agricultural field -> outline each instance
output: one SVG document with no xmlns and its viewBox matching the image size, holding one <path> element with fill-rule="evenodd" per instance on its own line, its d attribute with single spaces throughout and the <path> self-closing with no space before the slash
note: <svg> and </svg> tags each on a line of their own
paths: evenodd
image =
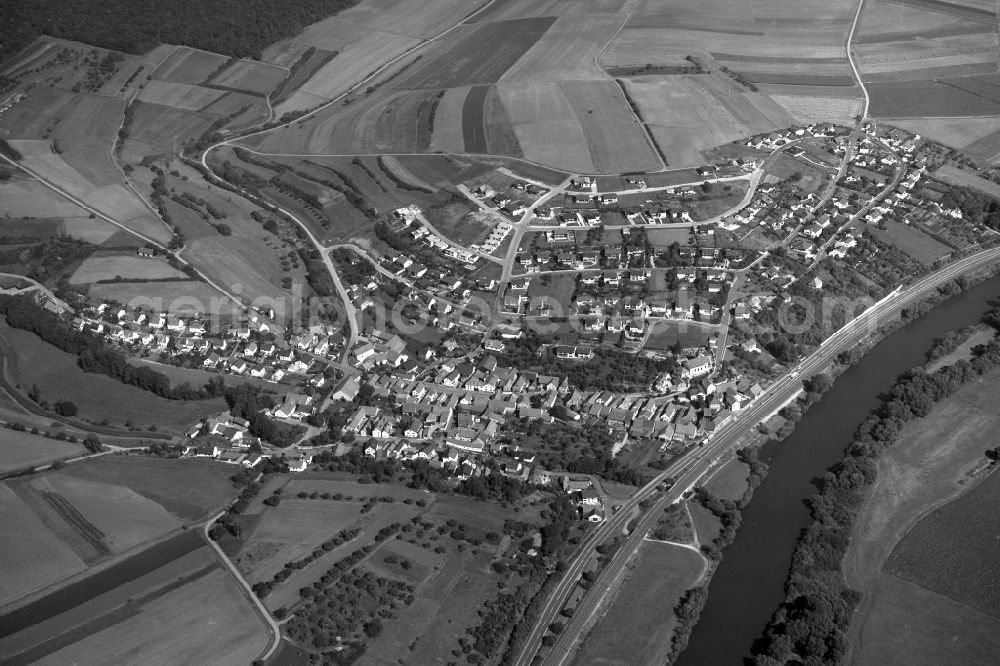
<svg viewBox="0 0 1000 666">
<path fill-rule="evenodd" d="M 503 76 L 503 81 L 512 83 L 600 80 L 606 80 L 607 76 L 595 63 L 599 54 L 621 25 L 621 16 L 564 16 L 557 18 L 543 38 L 522 56 Z M 540 23 L 547 19 L 525 19 Z"/>
<path fill-rule="evenodd" d="M 573 16 L 596 14 L 627 14 L 632 12 L 641 4 L 640 0 L 594 0 L 584 3 L 580 3 L 573 0 L 505 0 L 494 4 L 474 18 L 475 22 L 499 21 L 524 17 Z"/>
<path fill-rule="evenodd" d="M 0 235 L 17 236 L 33 235 L 33 227 L 46 230 L 38 233 L 64 234 L 76 239 L 100 245 L 122 230 L 98 217 L 91 218 L 89 213 L 37 180 L 28 178 L 15 178 L 0 184 L 0 198 L 7 220 L 2 225 Z M 46 221 L 52 221 L 51 231 L 46 225 Z"/>
<path fill-rule="evenodd" d="M 526 159 L 558 168 L 586 173 L 595 171 L 595 167 L 588 145 L 587 138 L 573 106 L 559 83 L 503 83 L 498 86 L 499 94 Z"/>
<path fill-rule="evenodd" d="M 32 172 L 147 238 L 164 244 L 170 239 L 168 230 L 132 191 L 128 189 L 111 158 L 111 145 L 124 112 L 125 103 L 118 99 L 43 87 L 31 89 L 27 96 L 0 117 L 0 129 L 24 157 L 21 164 Z"/>
<path fill-rule="evenodd" d="M 209 285 L 197 280 L 189 280 L 144 282 L 112 282 L 92 285 L 88 290 L 88 297 L 91 302 L 96 303 L 115 301 L 135 307 L 144 307 L 167 313 L 211 313 L 229 314 L 235 306 L 231 300 Z"/>
<path fill-rule="evenodd" d="M 934 173 L 935 177 L 949 184 L 972 188 L 990 197 L 995 198 L 1000 197 L 1000 185 L 980 177 L 971 171 L 950 165 L 945 165 L 938 168 Z"/>
<path fill-rule="evenodd" d="M 379 67 L 455 23 L 458 18 L 474 11 L 485 2 L 481 0 L 471 3 L 454 0 L 435 0 L 421 4 L 421 11 L 414 13 L 407 4 L 398 0 L 377 0 L 358 4 L 331 17 L 311 25 L 294 37 L 272 45 L 263 52 L 263 61 L 282 66 L 291 66 L 307 48 L 311 47 L 337 53 L 332 60 L 320 68 L 275 108 L 278 116 L 287 112 L 312 108 L 336 97 L 364 79 Z"/>
<path fill-rule="evenodd" d="M 236 494 L 229 479 L 234 470 L 233 466 L 209 460 L 189 459 L 164 459 L 142 456 L 126 456 L 112 455 L 73 464 L 60 470 L 60 474 L 89 481 L 122 486 L 160 504 L 179 519 L 187 523 L 203 520 L 220 510 Z"/>
<path fill-rule="evenodd" d="M 468 87 L 459 87 L 446 90 L 444 96 L 440 99 L 435 116 L 434 129 L 430 150 L 454 153 L 465 151 L 465 134 L 463 126 L 463 121 L 465 104 L 469 91 Z"/>
<path fill-rule="evenodd" d="M 5 429 L 0 435 L 0 473 L 8 472 L 49 463 L 53 461 L 76 457 L 85 453 L 83 445 L 48 438 L 24 432 L 18 432 Z"/>
<path fill-rule="evenodd" d="M 227 63 L 227 57 L 205 51 L 180 46 L 175 48 L 153 73 L 153 77 L 160 80 L 194 84 L 202 83 Z"/>
<path fill-rule="evenodd" d="M 628 94 L 638 108 L 641 119 L 647 124 L 672 168 L 696 166 L 705 163 L 701 151 L 753 134 L 789 126 L 793 121 L 792 117 L 780 107 L 761 95 L 744 91 L 723 80 L 704 76 L 677 77 L 636 77 L 624 83 Z"/>
<path fill-rule="evenodd" d="M 136 655 L 154 655 L 158 663 L 189 663 L 222 664 L 250 663 L 263 652 L 269 639 L 268 631 L 253 606 L 227 571 L 213 566 L 201 575 L 183 578 L 179 587 L 164 586 L 151 592 L 139 602 L 139 608 L 126 614 L 126 618 L 93 633 L 82 635 L 80 639 L 42 658 L 38 664 L 62 664 L 69 660 L 79 664 L 126 663 Z"/>
<path fill-rule="evenodd" d="M 886 223 L 886 229 L 873 229 L 873 233 L 881 240 L 895 246 L 924 265 L 931 265 L 939 258 L 948 255 L 952 252 L 952 248 L 923 232 L 909 225 L 889 219 Z"/>
<path fill-rule="evenodd" d="M 606 613 L 590 633 L 580 649 L 577 658 L 581 663 L 619 665 L 663 663 L 670 649 L 675 620 L 674 607 L 684 592 L 697 584 L 707 563 L 697 550 L 660 542 L 646 542 L 641 547 L 635 568 Z"/>
<path fill-rule="evenodd" d="M 187 279 L 186 275 L 163 261 L 146 259 L 132 253 L 123 255 L 112 255 L 92 256 L 83 261 L 68 281 L 72 284 L 87 284 L 119 278 L 138 281 L 174 278 L 179 279 Z"/>
<path fill-rule="evenodd" d="M 992 473 L 963 495 L 927 515 L 911 528 L 895 548 L 885 564 L 886 571 L 931 591 L 1000 618 L 1000 583 L 994 570 L 981 564 L 997 560 L 999 545 L 996 536 L 998 527 L 993 509 L 1000 498 L 1000 475 Z"/>
<path fill-rule="evenodd" d="M 699 3 L 696 7 L 674 0 L 659 0 L 645 3 L 627 22 L 624 29 L 602 57 L 602 65 L 641 65 L 647 62 L 629 54 L 629 46 L 645 56 L 643 45 L 649 48 L 657 40 L 667 48 L 661 48 L 662 60 L 672 55 L 676 61 L 688 55 L 719 61 L 735 70 L 741 70 L 741 60 L 749 62 L 756 58 L 770 58 L 774 60 L 759 60 L 752 66 L 764 72 L 783 73 L 798 69 L 802 76 L 829 71 L 832 59 L 846 59 L 844 45 L 854 6 L 847 2 L 821 3 L 814 0 L 805 3 L 779 2 L 735 8 L 722 0 Z"/>
<path fill-rule="evenodd" d="M 984 466 L 984 451 L 990 446 L 997 423 L 991 395 L 1000 381 L 1000 372 L 984 375 L 982 383 L 971 383 L 934 407 L 928 416 L 908 424 L 900 434 L 900 444 L 887 450 L 878 464 L 880 474 L 872 496 L 857 519 L 851 544 L 843 563 L 848 585 L 861 591 L 870 607 L 868 615 L 858 615 L 848 634 L 860 663 L 875 663 L 891 650 L 909 663 L 976 663 L 974 656 L 987 648 L 996 649 L 997 619 L 971 607 L 964 595 L 971 574 L 978 580 L 980 593 L 996 594 L 995 579 L 985 577 L 981 565 L 966 573 L 965 554 L 978 553 L 996 543 L 992 536 L 985 540 L 977 536 L 984 519 L 952 521 L 961 530 L 963 547 L 952 541 L 938 545 L 947 548 L 952 568 L 921 569 L 900 564 L 906 553 L 932 555 L 939 546 L 922 537 L 932 526 L 941 524 L 938 519 L 922 519 L 928 510 L 941 505 L 944 512 L 954 504 L 944 504 L 958 495 L 960 503 L 967 493 L 995 492 L 996 484 L 992 477 L 969 491 L 975 482 L 971 472 Z M 902 580 L 899 576 L 930 586 L 930 579 L 914 578 L 920 570 L 924 576 L 936 575 L 939 582 L 927 589 Z M 946 585 L 957 602 L 940 594 Z M 955 504 L 964 507 L 964 517 L 972 511 L 964 504 Z M 914 617 L 915 608 L 922 610 Z"/>
<path fill-rule="evenodd" d="M 631 113 L 626 100 L 617 85 L 609 81 L 568 81 L 561 84 L 564 92 L 576 112 L 587 141 L 595 171 L 612 173 L 630 170 L 656 170 L 660 165 L 656 155 Z"/>
<path fill-rule="evenodd" d="M 6 482 L 0 486 L 0 503 L 8 520 L 1 526 L 5 536 L 0 542 L 5 566 L 0 574 L 0 604 L 5 604 L 47 587 L 142 544 L 150 543 L 215 510 L 232 497 L 231 468 L 216 462 L 128 458 L 113 456 L 68 465 L 62 469 Z"/>
<path fill-rule="evenodd" d="M 237 91 L 246 91 L 260 95 L 266 95 L 286 77 L 287 73 L 285 68 L 242 59 L 234 62 L 206 82 L 215 86 L 219 86 Z"/>
<path fill-rule="evenodd" d="M 149 239 L 162 244 L 169 242 L 170 236 L 169 230 L 141 200 L 122 183 L 107 182 L 103 186 L 88 179 L 88 173 L 78 171 L 63 155 L 53 152 L 52 143 L 46 140 L 25 140 L 10 142 L 25 158 L 19 163 L 41 178 L 56 185 L 73 196 L 117 221 L 143 239 Z M 91 145 L 79 145 L 79 152 L 72 160 L 83 159 L 85 155 L 91 155 L 95 147 Z M 84 169 L 92 174 L 97 173 L 90 169 Z M 100 178 L 108 178 L 111 174 L 105 174 Z M 99 151 L 103 152 L 106 146 L 101 146 Z"/>
<path fill-rule="evenodd" d="M 115 427 L 127 422 L 143 427 L 155 424 L 160 430 L 180 431 L 204 416 L 226 410 L 225 402 L 220 398 L 194 402 L 172 401 L 121 383 L 103 375 L 86 373 L 77 365 L 76 358 L 46 343 L 30 332 L 11 328 L 3 324 L 0 328 L 0 340 L 6 360 L 6 379 L 26 392 L 36 384 L 43 400 L 53 403 L 59 399 L 69 400 L 78 406 L 79 417 L 100 423 L 105 419 Z M 150 283 L 158 285 L 168 285 L 171 283 Z"/>
<path fill-rule="evenodd" d="M 982 8 L 952 4 L 912 2 L 897 3 L 886 0 L 874 0 L 864 6 L 853 48 L 862 77 L 867 81 L 929 80 L 947 76 L 992 73 L 996 71 L 997 59 L 996 7 Z"/>
<path fill-rule="evenodd" d="M 1000 152 L 1000 117 L 994 116 L 970 118 L 930 118 L 888 119 L 888 123 L 918 134 L 953 148 L 960 149 L 978 161 L 986 163 L 995 161 Z"/>
<path fill-rule="evenodd" d="M 894 118 L 933 116 L 995 116 L 1000 114 L 1000 87 L 986 97 L 941 80 L 919 80 L 915 81 L 898 81 L 870 83 L 866 85 L 872 100 L 870 112 L 873 117 Z"/>
<path fill-rule="evenodd" d="M 463 26 L 449 41 L 448 45 L 425 57 L 414 69 L 403 76 L 395 85 L 401 88 L 450 88 L 470 85 L 495 83 L 507 75 L 508 70 L 532 49 L 545 35 L 544 44 L 553 40 L 547 33 L 555 22 L 553 18 L 532 19 L 528 18 Z"/>
</svg>

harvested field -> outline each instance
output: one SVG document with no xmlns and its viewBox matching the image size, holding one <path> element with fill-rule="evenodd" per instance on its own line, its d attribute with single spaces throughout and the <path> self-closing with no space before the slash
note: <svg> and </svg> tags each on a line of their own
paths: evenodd
<svg viewBox="0 0 1000 666">
<path fill-rule="evenodd" d="M 683 593 L 697 584 L 707 563 L 697 551 L 667 543 L 647 542 L 641 546 L 635 568 L 605 615 L 594 628 L 580 649 L 578 657 L 581 663 L 617 665 L 625 666 L 633 664 L 663 663 L 669 653 L 676 620 L 673 609 Z"/>
<path fill-rule="evenodd" d="M 484 119 L 486 98 L 489 91 L 489 86 L 483 85 L 477 85 L 470 88 L 463 104 L 461 118 L 461 126 L 464 143 L 464 152 L 484 154 L 489 152 Z"/>
<path fill-rule="evenodd" d="M 153 78 L 162 80 L 193 84 L 200 84 L 227 62 L 228 58 L 225 56 L 185 47 L 179 45 L 173 52 L 156 70 L 153 74 Z"/>
<path fill-rule="evenodd" d="M 268 632 L 256 611 L 228 571 L 218 568 L 175 589 L 168 589 L 142 604 L 139 612 L 125 619 L 42 658 L 38 664 L 88 664 L 128 663 L 137 655 L 143 655 L 144 663 L 167 664 L 191 663 L 210 664 L 243 664 L 251 662 L 262 653 L 268 642 Z"/>
<path fill-rule="evenodd" d="M 758 94 L 743 92 L 720 80 L 686 77 L 636 77 L 625 82 L 626 91 L 638 108 L 642 120 L 647 123 L 665 155 L 671 167 L 700 165 L 704 163 L 700 151 L 749 135 L 790 125 L 793 118 Z"/>
<path fill-rule="evenodd" d="M 43 184 L 36 180 L 19 179 L 0 183 L 0 199 L 3 203 L 4 212 L 11 217 L 61 218 L 66 217 L 86 217 L 88 213 L 67 199 L 54 192 Z"/>
<path fill-rule="evenodd" d="M 126 421 L 131 421 L 138 426 L 157 425 L 160 430 L 180 431 L 205 415 L 225 410 L 225 402 L 221 398 L 194 402 L 172 401 L 121 383 L 104 375 L 86 373 L 77 366 L 76 357 L 59 350 L 27 331 L 9 328 L 5 323 L 0 326 L 0 337 L 7 362 L 6 373 L 8 380 L 23 387 L 37 385 L 43 398 L 52 402 L 61 399 L 70 400 L 78 406 L 80 417 L 100 421 L 107 417 L 111 425 L 120 425 Z"/>
<path fill-rule="evenodd" d="M 91 94 L 77 93 L 50 87 L 36 87 L 22 100 L 0 115 L 0 129 L 6 130 L 5 139 L 56 139 L 62 141 L 80 141 L 83 136 L 93 142 L 110 144 L 124 112 L 125 104 L 120 100 Z"/>
<path fill-rule="evenodd" d="M 444 96 L 439 102 L 435 119 L 431 149 L 435 151 L 450 152 L 463 152 L 465 148 L 465 142 L 462 123 L 465 101 L 470 89 L 461 87 L 446 90 Z"/>
<path fill-rule="evenodd" d="M 274 110 L 279 117 L 286 112 L 310 108 L 334 98 L 362 80 L 375 69 L 417 44 L 418 40 L 408 37 L 372 31 L 354 26 L 346 26 L 351 35 L 350 42 L 339 48 L 327 42 L 317 45 L 328 50 L 339 50 L 340 54 L 321 68 Z"/>
<path fill-rule="evenodd" d="M 606 80 L 606 75 L 595 63 L 595 59 L 622 24 L 624 17 L 612 16 L 564 16 L 555 20 L 548 32 L 508 69 L 501 80 L 505 83 L 546 82 L 582 80 Z M 552 19 L 525 19 L 532 22 L 547 22 Z M 494 23 L 489 26 L 503 25 Z"/>
<path fill-rule="evenodd" d="M 169 230 L 135 195 L 122 184 L 116 183 L 102 186 L 95 184 L 74 168 L 60 155 L 54 154 L 49 141 L 17 141 L 11 143 L 25 157 L 20 163 L 47 181 L 52 183 L 136 232 L 164 244 L 170 240 Z M 80 152 L 81 160 L 88 153 Z M 107 162 L 110 166 L 110 155 Z"/>
<path fill-rule="evenodd" d="M 495 86 L 491 86 L 484 102 L 484 120 L 488 150 L 491 154 L 518 157 L 523 156 L 523 152 L 515 134 L 506 110 Z"/>
<path fill-rule="evenodd" d="M 140 94 L 138 99 L 143 102 L 161 105 L 188 111 L 200 111 L 220 98 L 226 93 L 220 90 L 193 85 L 185 83 L 153 80 L 147 83 Z"/>
<path fill-rule="evenodd" d="M 559 83 L 527 84 L 500 83 L 498 91 L 515 133 L 527 159 L 559 168 L 585 173 L 594 172 L 594 167 L 586 137 L 571 103 Z"/>
<path fill-rule="evenodd" d="M 1000 580 L 994 567 L 984 567 L 983 562 L 995 562 L 1000 554 L 1000 542 L 996 537 L 999 529 L 995 508 L 1000 500 L 1000 475 L 993 473 L 963 495 L 930 513 L 914 525 L 897 545 L 885 563 L 886 572 L 996 617 L 1000 617 Z"/>
<path fill-rule="evenodd" d="M 400 0 L 371 0 L 355 5 L 328 18 L 308 26 L 296 36 L 269 46 L 263 53 L 263 60 L 285 66 L 291 65 L 301 51 L 310 46 L 351 55 L 365 52 L 365 48 L 345 50 L 355 41 L 381 30 L 382 39 L 391 35 L 400 35 L 410 38 L 415 42 L 439 33 L 446 26 L 453 24 L 460 17 L 470 13 L 483 4 L 485 0 L 470 2 L 466 0 L 430 0 L 422 3 L 419 12 L 414 12 L 409 4 Z M 368 70 L 374 69 L 375 59 L 368 63 Z M 378 42 L 374 38 L 368 46 Z"/>
<path fill-rule="evenodd" d="M 10 632 L 0 640 L 0 655 L 17 655 L 11 663 L 33 662 L 72 643 L 89 634 L 123 620 L 130 615 L 127 606 L 145 600 L 156 594 L 204 575 L 218 564 L 212 550 L 195 539 L 180 536 L 160 543 L 148 550 L 141 567 L 147 572 L 129 571 L 129 565 L 125 563 L 97 572 L 80 582 L 81 594 L 75 594 L 72 587 L 64 587 L 13 612 L 10 617 Z M 126 573 L 127 580 L 121 580 L 113 573 Z M 133 572 L 140 575 L 132 579 L 127 576 Z M 41 620 L 32 624 L 32 615 Z"/>
<path fill-rule="evenodd" d="M 964 666 L 972 664 L 992 664 L 1000 650 L 1000 623 L 996 618 L 919 586 L 891 576 L 884 576 L 878 585 L 878 591 L 867 614 L 861 642 L 854 652 L 857 663 L 874 664 L 904 663 L 913 666 Z"/>
<path fill-rule="evenodd" d="M 952 252 L 952 248 L 917 229 L 909 225 L 891 220 L 886 222 L 886 230 L 877 229 L 872 232 L 883 241 L 894 245 L 907 254 L 923 264 L 928 266 L 933 264 L 935 260 Z"/>
<path fill-rule="evenodd" d="M 544 43 L 552 40 L 552 35 L 546 34 L 556 19 L 548 17 L 539 19 L 517 19 L 467 27 L 457 31 L 447 47 L 417 65 L 414 72 L 403 77 L 395 86 L 404 88 L 447 88 L 478 84 L 495 83 L 545 35 Z"/>
<path fill-rule="evenodd" d="M 975 151 L 978 145 L 985 145 L 990 136 L 1000 131 L 1000 116 L 971 118 L 929 118 L 891 119 L 886 122 L 952 147 L 969 151 Z"/>
<path fill-rule="evenodd" d="M 266 95 L 280 82 L 286 77 L 287 71 L 281 67 L 245 60 L 239 60 L 208 81 L 209 83 L 239 91 L 247 91 L 261 95 Z"/>
<path fill-rule="evenodd" d="M 170 107 L 139 102 L 135 105 L 133 119 L 128 140 L 124 143 L 124 155 L 138 163 L 144 155 L 173 152 L 174 147 L 194 137 L 200 136 L 210 126 L 212 119 L 202 114 L 181 111 Z"/>
<path fill-rule="evenodd" d="M 969 586 L 968 556 L 996 546 L 995 529 L 984 539 L 979 530 L 988 527 L 990 518 L 981 512 L 989 507 L 980 499 L 977 507 L 961 502 L 973 492 L 995 492 L 997 485 L 992 477 L 969 492 L 971 471 L 984 463 L 983 452 L 997 426 L 993 392 L 1000 381 L 1000 373 L 995 371 L 967 385 L 933 407 L 929 415 L 907 425 L 900 433 L 899 444 L 887 450 L 878 464 L 878 480 L 856 523 L 843 567 L 847 583 L 871 599 L 869 615 L 855 618 L 847 639 L 855 643 L 859 663 L 874 663 L 890 649 L 909 656 L 912 663 L 985 663 L 961 659 L 978 653 L 982 646 L 995 645 L 998 621 L 968 607 L 976 601 L 965 594 L 994 594 L 997 588 L 994 570 L 977 564 L 973 574 L 978 580 L 978 590 Z M 889 560 L 904 562 L 893 553 L 897 547 L 904 554 L 933 556 L 939 547 L 946 547 L 952 564 L 923 572 L 938 576 L 936 585 L 950 585 L 950 592 L 961 604 L 895 578 L 910 569 L 888 564 Z M 952 512 L 963 506 L 962 518 L 945 527 L 936 519 L 923 518 L 927 511 L 957 497 L 937 511 Z M 939 529 L 964 530 L 964 536 L 952 537 L 961 540 L 933 543 L 944 534 L 928 535 L 927 530 L 936 524 Z M 930 579 L 917 581 L 932 586 Z"/>
<path fill-rule="evenodd" d="M 162 536 L 174 529 L 180 527 L 182 523 L 159 504 L 128 488 L 80 479 L 60 473 L 53 473 L 32 481 L 33 486 L 46 493 L 52 492 L 65 501 L 99 532 L 108 549 L 117 553 Z"/>
<path fill-rule="evenodd" d="M 210 312 L 229 313 L 234 306 L 231 300 L 206 283 L 195 280 L 135 283 L 105 283 L 92 285 L 88 291 L 89 300 L 96 302 L 115 300 L 127 305 L 149 307 L 161 312 L 176 313 L 206 313 Z"/>
<path fill-rule="evenodd" d="M 23 469 L 32 466 L 36 466 L 58 460 L 84 455 L 85 450 L 81 445 L 16 431 L 4 429 L 0 434 L 0 473 Z"/>
<path fill-rule="evenodd" d="M 0 604 L 8 603 L 85 569 L 86 565 L 74 551 L 47 528 L 36 513 L 6 484 L 0 484 L 0 505 L 4 518 L 0 523 L 0 555 L 4 564 L 0 572 Z"/>
<path fill-rule="evenodd" d="M 1000 185 L 980 177 L 973 172 L 950 165 L 945 165 L 937 169 L 934 173 L 935 177 L 940 179 L 947 183 L 964 187 L 968 187 L 979 191 L 993 198 L 1000 198 Z"/>
<path fill-rule="evenodd" d="M 1000 103 L 976 95 L 938 81 L 911 81 L 909 82 L 880 82 L 867 84 L 867 88 L 871 97 L 871 116 L 878 117 L 965 116 L 992 116 L 1000 114 Z"/>
<path fill-rule="evenodd" d="M 118 277 L 128 280 L 151 280 L 168 278 L 187 279 L 186 275 L 163 261 L 146 259 L 131 253 L 126 255 L 108 256 L 92 256 L 88 258 L 78 267 L 69 280 L 71 284 L 86 284 L 98 282 L 104 280 L 114 280 Z"/>
<path fill-rule="evenodd" d="M 543 17 L 552 16 L 571 16 L 593 14 L 626 14 L 632 12 L 640 4 L 640 0 L 591 0 L 585 3 L 581 3 L 574 0 L 501 0 L 490 6 L 487 10 L 475 17 L 474 22 L 496 21 L 533 16 Z"/>
<path fill-rule="evenodd" d="M 234 466 L 210 460 L 188 459 L 165 459 L 141 456 L 104 456 L 100 458 L 70 465 L 60 470 L 60 474 L 89 481 L 127 488 L 161 505 L 182 521 L 192 522 L 204 519 L 218 511 L 237 494 L 228 478 L 235 472 Z"/>
<path fill-rule="evenodd" d="M 1000 130 L 998 130 L 965 147 L 964 151 L 974 159 L 991 164 L 996 164 L 1000 156 Z"/>
<path fill-rule="evenodd" d="M 658 29 L 631 28 L 622 31 L 599 57 L 599 64 L 606 68 L 653 65 L 654 66 L 689 66 L 692 64 L 685 60 L 685 54 L 664 48 L 665 31 Z"/>
<path fill-rule="evenodd" d="M 564 92 L 574 109 L 587 140 L 594 169 L 599 172 L 613 172 L 655 170 L 660 167 L 659 161 L 642 130 L 629 110 L 628 103 L 617 84 L 610 81 L 568 81 L 561 84 Z"/>
<path fill-rule="evenodd" d="M 863 99 L 852 97 L 845 97 L 790 94 L 771 94 L 770 98 L 787 110 L 798 123 L 831 122 L 843 125 L 848 125 L 852 122 L 854 117 L 860 113 L 863 105 Z M 781 90 L 791 90 L 791 86 L 780 86 Z"/>
</svg>

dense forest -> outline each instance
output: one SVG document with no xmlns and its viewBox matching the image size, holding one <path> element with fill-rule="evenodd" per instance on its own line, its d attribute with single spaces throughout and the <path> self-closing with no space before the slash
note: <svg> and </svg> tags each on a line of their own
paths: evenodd
<svg viewBox="0 0 1000 666">
<path fill-rule="evenodd" d="M 232 56 L 259 58 L 265 46 L 296 34 L 306 26 L 354 5 L 359 0 L 215 0 L 208 2 L 193 0 L 129 0 L 18 0 L 0 3 L 0 25 L 4 25 L 4 38 L 0 44 L 0 62 L 14 55 L 43 34 L 135 54 L 145 53 L 160 43 L 180 44 Z"/>
<path fill-rule="evenodd" d="M 860 594 L 846 587 L 840 565 L 848 548 L 855 519 L 877 475 L 877 461 L 883 450 L 896 443 L 903 427 L 913 419 L 928 416 L 935 403 L 949 396 L 962 386 L 1000 365 L 1000 343 L 994 341 L 977 349 L 972 361 L 963 360 L 930 374 L 918 369 L 906 374 L 894 387 L 885 401 L 859 428 L 844 460 L 825 475 L 819 492 L 811 501 L 813 522 L 803 533 L 796 547 L 786 585 L 786 600 L 775 614 L 765 636 L 754 646 L 755 664 L 766 665 L 799 663 L 820 664 L 838 664 L 847 648 L 845 634 Z M 994 325 L 1000 321 L 995 311 L 984 320 Z"/>
</svg>

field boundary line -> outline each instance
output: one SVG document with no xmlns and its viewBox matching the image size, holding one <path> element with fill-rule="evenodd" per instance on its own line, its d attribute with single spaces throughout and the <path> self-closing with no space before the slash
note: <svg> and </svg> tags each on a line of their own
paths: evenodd
<svg viewBox="0 0 1000 666">
<path fill-rule="evenodd" d="M 846 48 L 847 58 L 853 73 L 864 96 L 864 105 L 861 116 L 862 121 L 868 117 L 870 102 L 869 94 L 864 82 L 859 71 L 851 50 L 854 37 L 859 23 L 865 0 L 859 0 L 855 15 L 849 32 L 847 37 Z"/>
<path fill-rule="evenodd" d="M 248 595 L 252 605 L 257 609 L 272 632 L 272 636 L 269 640 L 269 644 L 265 652 L 259 657 L 259 661 L 265 661 L 271 657 L 281 643 L 282 638 L 280 628 L 261 601 L 253 591 L 250 585 L 214 540 L 211 539 L 208 533 L 211 526 L 228 511 L 223 510 L 210 519 L 203 525 L 203 534 L 217 556 L 221 558 L 230 574 L 235 578 L 243 591 Z"/>
</svg>

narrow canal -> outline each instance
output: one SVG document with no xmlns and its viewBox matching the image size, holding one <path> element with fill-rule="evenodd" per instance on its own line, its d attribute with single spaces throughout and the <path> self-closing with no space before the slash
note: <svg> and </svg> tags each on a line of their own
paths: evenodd
<svg viewBox="0 0 1000 666">
<path fill-rule="evenodd" d="M 924 362 L 926 353 L 936 338 L 979 321 L 994 299 L 1000 298 L 1000 276 L 986 281 L 950 299 L 881 341 L 856 365 L 844 372 L 822 399 L 807 412 L 792 435 L 783 442 L 766 444 L 761 456 L 770 464 L 768 475 L 743 513 L 741 525 L 732 545 L 724 551 L 723 559 L 711 583 L 707 603 L 686 650 L 677 659 L 678 666 L 719 666 L 740 665 L 784 598 L 784 586 L 797 538 L 811 520 L 806 501 L 818 490 L 813 482 L 843 458 L 843 454 L 860 422 L 878 405 L 879 397 L 891 388 L 900 374 Z"/>
</svg>

